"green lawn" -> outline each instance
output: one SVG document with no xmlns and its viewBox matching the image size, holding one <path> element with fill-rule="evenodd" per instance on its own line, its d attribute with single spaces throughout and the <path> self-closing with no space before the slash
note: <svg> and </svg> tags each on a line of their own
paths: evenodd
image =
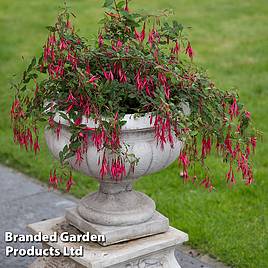
<svg viewBox="0 0 268 268">
<path fill-rule="evenodd" d="M 188 233 L 190 237 L 190 245 L 217 258 L 234 267 L 244 267 L 263 268 L 268 267 L 268 182 L 267 178 L 268 172 L 267 141 L 268 126 L 268 0 L 200 0 L 153 0 L 149 1 L 135 0 L 134 6 L 152 9 L 174 8 L 176 18 L 184 24 L 193 27 L 189 34 L 196 53 L 196 61 L 204 67 L 219 86 L 225 88 L 238 87 L 242 98 L 252 113 L 258 128 L 264 132 L 264 141 L 258 147 L 254 163 L 256 183 L 249 188 L 240 184 L 230 189 L 224 184 L 224 166 L 215 158 L 210 159 L 210 164 L 217 178 L 223 178 L 216 184 L 217 192 L 209 193 L 202 189 L 189 184 L 183 186 L 176 164 L 171 165 L 168 169 L 152 176 L 148 176 L 138 182 L 136 188 L 145 192 L 155 200 L 159 211 L 169 217 L 172 225 Z M 58 8 L 63 1 L 44 0 L 40 1 L 32 0 L 0 0 L 0 107 L 1 111 L 0 124 L 0 162 L 10 165 L 43 181 L 47 181 L 49 171 L 52 165 L 52 160 L 43 141 L 41 154 L 36 157 L 30 153 L 26 153 L 13 144 L 8 115 L 13 92 L 9 89 L 9 83 L 14 73 L 20 73 L 27 64 L 21 60 L 22 55 L 28 63 L 31 56 L 41 51 L 41 47 L 46 38 L 47 33 L 44 27 L 54 23 Z M 99 17 L 102 13 L 101 5 L 102 1 L 92 0 L 81 0 L 70 3 L 78 17 L 76 25 L 81 29 L 81 33 L 91 39 L 97 30 Z M 84 176 L 76 174 L 77 184 L 72 191 L 74 195 L 80 197 L 96 188 L 96 184 Z"/>
</svg>

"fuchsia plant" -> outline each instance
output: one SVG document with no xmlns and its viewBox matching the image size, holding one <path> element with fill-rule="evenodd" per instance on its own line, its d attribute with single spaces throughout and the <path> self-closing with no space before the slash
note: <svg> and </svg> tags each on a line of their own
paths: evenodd
<svg viewBox="0 0 268 268">
<path fill-rule="evenodd" d="M 76 163 L 80 164 L 88 147 L 88 143 L 92 143 L 99 150 L 104 150 L 103 158 L 99 160 L 101 177 L 108 175 L 117 180 L 126 175 L 125 163 L 130 162 L 134 170 L 138 158 L 128 155 L 120 138 L 120 130 L 124 123 L 124 114 L 134 114 L 138 117 L 150 112 L 151 124 L 155 130 L 155 135 L 160 147 L 169 142 L 172 146 L 175 137 L 183 141 L 185 145 L 178 160 L 183 169 L 183 176 L 186 181 L 191 179 L 210 189 L 214 188 L 208 171 L 204 178 L 198 179 L 194 174 L 190 175 L 189 168 L 198 162 L 204 165 L 205 160 L 215 146 L 218 153 L 230 166 L 226 179 L 229 183 L 236 183 L 235 175 L 238 170 L 247 184 L 253 183 L 253 174 L 250 162 L 250 152 L 256 148 L 256 132 L 252 129 L 250 114 L 242 105 L 236 93 L 220 90 L 193 64 L 194 52 L 190 42 L 183 34 L 184 27 L 176 21 L 170 23 L 161 21 L 169 12 L 164 11 L 158 15 L 130 12 L 129 1 L 106 0 L 103 6 L 107 9 L 95 45 L 89 45 L 86 40 L 78 35 L 70 19 L 71 14 L 65 9 L 58 17 L 56 24 L 47 28 L 50 32 L 41 56 L 37 61 L 35 57 L 25 72 L 21 81 L 15 85 L 16 95 L 11 110 L 11 116 L 14 133 L 14 141 L 27 150 L 32 149 L 37 153 L 40 149 L 39 144 L 38 122 L 47 121 L 59 138 L 62 128 L 61 123 L 53 120 L 56 113 L 69 122 L 71 135 L 70 144 L 65 146 L 60 155 L 61 164 L 64 168 L 67 158 L 76 157 Z M 56 187 L 58 183 L 67 177 L 66 187 L 68 191 L 74 182 L 71 174 L 62 168 L 62 172 L 53 170 L 50 175 L 50 184 Z M 89 128 L 82 123 L 82 118 L 93 119 L 98 126 L 97 128 Z M 188 104 L 190 111 L 189 116 L 183 112 L 182 104 Z M 107 153 L 113 154 L 112 160 L 108 160 Z"/>
</svg>

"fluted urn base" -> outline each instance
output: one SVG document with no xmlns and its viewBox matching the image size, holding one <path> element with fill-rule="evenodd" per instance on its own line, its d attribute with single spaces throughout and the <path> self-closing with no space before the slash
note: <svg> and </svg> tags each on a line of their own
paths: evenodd
<svg viewBox="0 0 268 268">
<path fill-rule="evenodd" d="M 66 217 L 70 224 L 74 226 L 82 232 L 88 232 L 105 236 L 106 240 L 105 242 L 100 242 L 101 245 L 105 246 L 129 240 L 165 232 L 169 229 L 169 220 L 155 210 L 155 204 L 153 200 L 143 193 L 132 190 L 132 180 L 126 180 L 119 182 L 115 182 L 111 180 L 100 181 L 99 191 L 88 195 L 81 200 L 76 208 L 67 210 Z"/>
<path fill-rule="evenodd" d="M 111 180 L 100 181 L 99 191 L 88 195 L 79 202 L 77 209 L 81 217 L 90 222 L 97 224 L 112 226 L 124 226 L 138 224 L 149 220 L 153 215 L 155 211 L 155 204 L 153 200 L 143 193 L 132 190 L 132 180 L 126 180 L 119 182 L 115 182 Z"/>
</svg>

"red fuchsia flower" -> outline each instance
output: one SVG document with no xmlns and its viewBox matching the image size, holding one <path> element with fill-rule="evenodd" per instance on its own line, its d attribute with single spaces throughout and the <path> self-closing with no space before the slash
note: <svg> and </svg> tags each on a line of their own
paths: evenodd
<svg viewBox="0 0 268 268">
<path fill-rule="evenodd" d="M 12 120 L 18 118 L 23 117 L 24 115 L 20 106 L 20 101 L 17 99 L 15 99 L 13 103 L 10 111 L 10 115 Z"/>
<path fill-rule="evenodd" d="M 49 41 L 48 42 L 50 46 L 52 46 L 56 44 L 56 37 L 54 32 L 49 38 Z"/>
<path fill-rule="evenodd" d="M 229 113 L 231 117 L 231 120 L 239 115 L 239 111 L 236 98 L 234 98 L 233 101 L 232 105 L 230 105 L 229 109 Z"/>
<path fill-rule="evenodd" d="M 45 45 L 44 48 L 44 53 L 43 51 L 44 57 L 44 62 L 47 62 L 50 55 L 51 51 L 50 47 L 47 45 Z"/>
<path fill-rule="evenodd" d="M 237 132 L 240 133 L 241 133 L 241 125 L 239 124 L 236 129 Z"/>
<path fill-rule="evenodd" d="M 74 182 L 72 174 L 70 174 L 70 176 L 67 182 L 66 183 L 66 191 L 69 192 L 72 186 L 73 184 L 74 186 Z"/>
<path fill-rule="evenodd" d="M 90 65 L 88 63 L 86 66 L 86 74 L 89 76 L 91 72 Z"/>
<path fill-rule="evenodd" d="M 123 84 L 127 82 L 127 76 L 125 72 L 123 70 L 120 74 L 119 79 L 120 79 L 120 83 L 121 83 Z"/>
<path fill-rule="evenodd" d="M 246 185 L 251 185 L 252 184 L 254 180 L 253 178 L 252 171 L 249 177 L 248 177 L 246 181 Z"/>
<path fill-rule="evenodd" d="M 66 25 L 67 28 L 70 29 L 72 28 L 70 20 L 67 20 Z"/>
<path fill-rule="evenodd" d="M 244 180 L 246 180 L 246 184 L 251 184 L 253 181 L 253 173 L 251 167 L 249 165 L 248 161 L 248 157 L 245 155 L 243 154 L 242 153 L 238 159 L 238 170 L 240 170 L 242 174 Z"/>
<path fill-rule="evenodd" d="M 138 32 L 136 28 L 135 28 L 134 32 L 135 30 L 135 36 L 136 40 L 137 40 L 141 43 L 144 41 L 145 37 L 145 24 L 144 22 L 143 28 L 140 34 L 139 32 Z"/>
<path fill-rule="evenodd" d="M 151 49 L 152 47 L 155 39 L 154 34 L 154 29 L 149 33 L 148 40 L 149 45 L 150 43 Z"/>
<path fill-rule="evenodd" d="M 44 62 L 42 61 L 39 66 L 39 69 L 41 73 L 43 72 L 44 68 Z"/>
<path fill-rule="evenodd" d="M 125 166 L 122 162 L 121 159 L 117 159 L 112 161 L 111 169 L 111 173 L 112 177 L 113 178 L 117 180 L 118 179 L 123 177 L 121 176 L 126 176 L 126 173 Z"/>
<path fill-rule="evenodd" d="M 180 47 L 177 39 L 176 42 L 174 49 L 173 47 L 173 53 L 178 55 L 180 50 Z"/>
<path fill-rule="evenodd" d="M 241 152 L 241 150 L 239 142 L 237 142 L 236 146 L 232 153 L 232 158 L 235 159 L 236 159 L 237 155 Z"/>
<path fill-rule="evenodd" d="M 167 83 L 164 87 L 165 95 L 167 99 L 170 99 L 170 88 L 168 84 Z"/>
<path fill-rule="evenodd" d="M 50 171 L 49 183 L 55 190 L 58 186 L 58 183 L 59 181 L 56 175 L 56 171 L 54 168 L 53 174 L 51 169 Z"/>
<path fill-rule="evenodd" d="M 113 81 L 114 80 L 114 76 L 111 70 L 108 72 L 107 73 L 104 69 L 103 71 L 104 77 L 109 81 Z"/>
<path fill-rule="evenodd" d="M 167 114 L 166 123 L 166 127 L 168 135 L 168 141 L 172 148 L 173 148 L 174 144 L 174 141 L 173 136 L 171 130 L 170 116 L 168 115 Z"/>
<path fill-rule="evenodd" d="M 158 144 L 160 141 L 161 149 L 164 149 L 164 144 L 166 144 L 166 126 L 165 122 L 161 116 L 157 115 L 155 118 L 154 126 L 155 134 L 155 136 Z"/>
<path fill-rule="evenodd" d="M 68 46 L 67 45 L 66 40 L 62 38 L 60 41 L 59 45 L 59 49 L 62 50 L 66 50 Z"/>
<path fill-rule="evenodd" d="M 127 12 L 129 12 L 128 1 L 129 0 L 126 0 L 126 2 L 124 10 Z"/>
<path fill-rule="evenodd" d="M 150 88 L 151 96 L 154 97 L 155 86 L 154 82 L 153 77 L 150 77 L 150 81 L 149 82 Z"/>
<path fill-rule="evenodd" d="M 129 46 L 125 46 L 124 49 L 125 53 L 128 54 L 130 49 L 130 47 Z"/>
<path fill-rule="evenodd" d="M 72 69 L 75 70 L 77 70 L 78 66 L 78 59 L 75 53 L 73 56 L 70 52 L 68 52 L 67 59 L 72 65 Z"/>
<path fill-rule="evenodd" d="M 54 72 L 55 74 L 54 69 L 54 64 L 52 63 L 48 65 L 48 72 L 52 80 L 53 78 L 54 80 Z"/>
<path fill-rule="evenodd" d="M 189 41 L 188 42 L 187 47 L 185 53 L 189 56 L 192 61 L 194 54 L 193 50 Z"/>
<path fill-rule="evenodd" d="M 150 32 L 148 38 L 148 44 L 149 42 L 151 49 L 153 45 L 153 43 L 154 45 L 156 38 L 159 43 L 160 39 L 160 36 L 156 29 L 153 28 Z"/>
<path fill-rule="evenodd" d="M 91 137 L 92 141 L 97 149 L 98 150 L 100 150 L 101 149 L 103 145 L 107 140 L 108 139 L 104 128 L 103 127 L 101 131 L 94 131 L 94 132 Z"/>
<path fill-rule="evenodd" d="M 55 120 L 54 122 L 53 117 L 50 117 L 48 120 L 49 126 L 52 128 L 54 128 L 55 124 Z"/>
<path fill-rule="evenodd" d="M 114 47 L 114 45 L 112 45 L 112 49 L 116 51 L 117 52 L 122 48 L 123 44 L 121 40 L 119 39 Z"/>
<path fill-rule="evenodd" d="M 35 154 L 38 154 L 36 153 L 40 151 L 40 147 L 38 141 L 38 137 L 35 138 L 34 146 L 34 150 Z"/>
<path fill-rule="evenodd" d="M 25 147 L 25 150 L 28 151 L 28 145 L 27 136 L 25 132 L 26 131 L 19 132 L 21 131 L 18 131 L 16 137 L 17 141 L 20 145 L 21 149 L 23 147 Z"/>
<path fill-rule="evenodd" d="M 31 150 L 33 145 L 33 140 L 31 131 L 28 127 L 26 136 L 27 142 L 29 143 Z"/>
<path fill-rule="evenodd" d="M 233 150 L 232 149 L 232 141 L 229 133 L 228 133 L 225 139 L 224 144 L 225 150 L 231 154 L 232 154 Z"/>
<path fill-rule="evenodd" d="M 81 129 L 83 129 L 83 131 L 95 131 L 95 128 L 85 127 Z"/>
<path fill-rule="evenodd" d="M 56 77 L 57 79 L 60 75 L 61 78 L 64 74 L 64 66 L 65 62 L 61 59 L 59 59 L 57 64 L 58 65 L 54 66 L 54 72 L 56 75 Z"/>
<path fill-rule="evenodd" d="M 82 120 L 81 116 L 80 118 L 79 116 L 74 122 L 75 127 L 76 126 L 79 126 L 81 124 Z"/>
<path fill-rule="evenodd" d="M 155 61 L 158 63 L 159 63 L 159 50 L 157 49 L 155 49 L 154 54 L 153 53 Z"/>
<path fill-rule="evenodd" d="M 87 152 L 88 148 L 89 139 L 88 138 L 88 134 L 86 133 L 80 132 L 78 135 L 79 139 L 82 141 L 81 152 L 83 154 L 85 154 Z"/>
<path fill-rule="evenodd" d="M 245 114 L 246 118 L 250 119 L 251 117 L 251 113 L 249 111 L 245 111 Z"/>
<path fill-rule="evenodd" d="M 111 139 L 110 143 L 112 147 L 112 148 L 116 149 L 120 147 L 120 141 L 118 133 L 117 134 L 116 130 L 114 130 L 111 135 L 112 136 Z"/>
<path fill-rule="evenodd" d="M 88 81 L 88 83 L 92 84 L 95 88 L 97 85 L 96 80 L 97 82 L 98 78 L 97 76 L 92 76 Z"/>
<path fill-rule="evenodd" d="M 178 160 L 178 164 L 183 166 L 183 176 L 184 180 L 187 180 L 189 178 L 188 169 L 188 168 L 190 164 L 190 162 L 185 152 L 181 152 Z"/>
<path fill-rule="evenodd" d="M 250 142 L 252 146 L 253 150 L 254 152 L 257 144 L 257 138 L 254 136 L 250 138 Z"/>
<path fill-rule="evenodd" d="M 165 76 L 163 73 L 159 72 L 158 74 L 158 78 L 162 85 L 165 85 L 167 82 L 166 74 Z"/>
<path fill-rule="evenodd" d="M 246 146 L 246 157 L 248 158 L 251 152 L 249 144 Z"/>
<path fill-rule="evenodd" d="M 84 114 L 87 118 L 88 121 L 88 117 L 89 117 L 91 113 L 90 104 L 91 103 L 87 102 L 86 103 L 84 107 Z"/>
<path fill-rule="evenodd" d="M 136 83 L 136 87 L 140 92 L 144 87 L 144 79 L 142 79 L 140 70 L 139 70 L 136 75 L 135 77 Z"/>
<path fill-rule="evenodd" d="M 154 95 L 154 82 L 152 77 L 150 77 L 150 80 L 146 83 L 145 87 L 146 91 L 146 94 L 151 97 L 155 96 Z"/>
<path fill-rule="evenodd" d="M 50 56 L 52 61 L 54 62 L 55 60 L 55 52 L 53 47 L 51 50 L 51 52 Z"/>
<path fill-rule="evenodd" d="M 78 148 L 75 153 L 76 157 L 76 161 L 75 164 L 78 164 L 80 166 L 83 160 L 82 153 L 82 152 L 81 148 Z"/>
<path fill-rule="evenodd" d="M 148 96 L 152 96 L 150 91 L 150 87 L 149 83 L 146 83 L 146 88 L 145 86 L 146 92 L 146 93 Z"/>
<path fill-rule="evenodd" d="M 202 143 L 202 159 L 206 158 L 206 156 L 210 153 L 211 149 L 211 140 L 209 136 L 207 139 L 204 137 L 203 136 Z"/>
<path fill-rule="evenodd" d="M 20 144 L 20 148 L 21 147 L 24 145 L 23 141 L 25 140 L 23 139 L 22 138 L 24 134 L 17 129 L 15 128 L 13 128 L 14 140 L 14 142 Z"/>
<path fill-rule="evenodd" d="M 167 78 L 166 75 L 160 72 L 158 74 L 158 78 L 160 82 L 164 89 L 166 98 L 169 99 L 170 97 L 170 88 L 167 82 Z"/>
<path fill-rule="evenodd" d="M 102 179 L 108 174 L 109 170 L 108 164 L 107 161 L 105 154 L 103 156 L 101 169 L 100 170 L 100 175 Z"/>
<path fill-rule="evenodd" d="M 73 95 L 72 91 L 69 91 L 69 94 L 67 99 L 66 102 L 77 103 L 77 101 L 75 97 Z"/>
<path fill-rule="evenodd" d="M 203 180 L 202 179 L 201 186 L 202 184 L 205 188 L 209 189 L 210 193 L 214 188 L 211 181 L 208 176 Z"/>
<path fill-rule="evenodd" d="M 71 109 L 72 110 L 74 106 L 74 104 L 70 104 L 67 109 L 66 112 L 67 114 L 70 113 Z"/>
<path fill-rule="evenodd" d="M 104 43 L 104 40 L 102 35 L 100 32 L 98 39 L 98 43 L 99 47 L 102 47 Z"/>
<path fill-rule="evenodd" d="M 59 140 L 60 134 L 62 127 L 60 120 L 57 125 L 56 132 L 57 139 Z"/>
<path fill-rule="evenodd" d="M 227 183 L 228 182 L 229 182 L 233 184 L 236 184 L 236 179 L 235 181 L 234 173 L 232 167 L 232 165 L 230 165 L 230 168 L 226 176 Z"/>
</svg>

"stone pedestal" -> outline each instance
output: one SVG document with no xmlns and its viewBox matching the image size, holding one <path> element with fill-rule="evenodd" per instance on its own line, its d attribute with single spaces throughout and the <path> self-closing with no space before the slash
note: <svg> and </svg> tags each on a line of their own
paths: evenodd
<svg viewBox="0 0 268 268">
<path fill-rule="evenodd" d="M 56 267 L 59 268 L 80 268 L 84 267 L 99 268 L 103 268 L 107 267 L 114 268 L 161 268 L 179 268 L 180 266 L 177 262 L 174 255 L 174 251 L 177 246 L 188 240 L 188 235 L 185 233 L 175 229 L 170 226 L 167 232 L 116 244 L 104 247 L 96 243 L 74 242 L 67 243 L 59 240 L 56 242 L 49 242 L 44 245 L 44 247 L 51 247 L 59 249 L 62 253 L 65 248 L 76 248 L 83 247 L 83 256 L 79 257 L 70 256 L 70 257 L 40 257 L 29 267 L 34 268 Z M 31 233 L 36 234 L 39 232 L 50 235 L 54 232 L 60 233 L 64 231 L 68 232 L 70 234 L 76 234 L 80 233 L 77 229 L 71 226 L 66 222 L 65 218 L 62 217 L 28 225 L 28 229 Z"/>
<path fill-rule="evenodd" d="M 66 209 L 66 219 L 68 222 L 79 230 L 85 233 L 88 232 L 98 235 L 103 235 L 107 238 L 105 242 L 99 242 L 102 246 L 106 246 L 118 243 L 143 237 L 166 232 L 169 228 L 169 220 L 159 212 L 155 211 L 152 218 L 145 222 L 140 223 L 131 225 L 123 226 L 116 226 L 102 225 L 94 223 L 89 222 L 81 217 L 78 212 L 76 208 Z"/>
<path fill-rule="evenodd" d="M 111 179 L 100 181 L 100 186 L 97 192 L 91 193 L 80 200 L 76 208 L 68 209 L 66 211 L 66 220 L 72 225 L 84 233 L 89 232 L 99 235 L 103 235 L 106 237 L 106 241 L 100 245 L 105 246 L 143 237 L 166 232 L 169 228 L 169 219 L 157 212 L 155 208 L 155 202 L 148 196 L 140 192 L 132 190 L 132 186 L 133 180 L 128 180 L 116 182 Z"/>
</svg>

